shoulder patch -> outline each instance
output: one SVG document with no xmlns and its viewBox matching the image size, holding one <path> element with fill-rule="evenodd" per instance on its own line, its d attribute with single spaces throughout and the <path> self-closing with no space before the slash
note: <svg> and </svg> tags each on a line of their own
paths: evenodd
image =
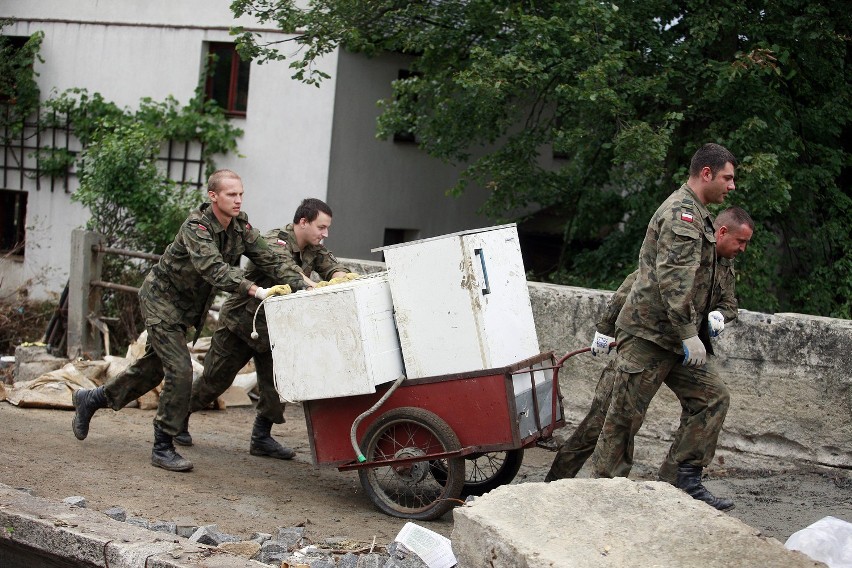
<svg viewBox="0 0 852 568">
<path fill-rule="evenodd" d="M 199 223 L 197 226 L 200 229 L 206 231 L 208 231 L 207 227 Z"/>
<path fill-rule="evenodd" d="M 694 216 L 692 212 L 688 211 L 681 211 L 680 218 L 683 221 L 691 223 L 694 221 Z"/>
</svg>

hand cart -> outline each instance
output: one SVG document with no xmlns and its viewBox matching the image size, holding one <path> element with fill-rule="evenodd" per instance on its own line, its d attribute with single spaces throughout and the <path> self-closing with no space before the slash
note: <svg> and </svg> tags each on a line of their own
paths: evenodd
<svg viewBox="0 0 852 568">
<path fill-rule="evenodd" d="M 314 466 L 336 466 L 340 471 L 357 470 L 365 492 L 380 510 L 392 516 L 416 520 L 437 519 L 459 503 L 464 495 L 480 495 L 513 480 L 523 462 L 523 450 L 551 437 L 555 429 L 565 424 L 558 378 L 558 370 L 570 356 L 590 350 L 586 348 L 567 354 L 557 362 L 552 352 L 544 353 L 506 367 L 410 380 L 378 386 L 375 394 L 308 400 L 303 402 Z M 360 452 L 352 448 L 355 441 Z"/>
</svg>

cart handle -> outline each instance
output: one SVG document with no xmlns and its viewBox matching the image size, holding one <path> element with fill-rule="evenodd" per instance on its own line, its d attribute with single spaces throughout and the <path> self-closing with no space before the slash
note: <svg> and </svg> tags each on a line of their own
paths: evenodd
<svg viewBox="0 0 852 568">
<path fill-rule="evenodd" d="M 558 376 L 559 370 L 569 358 L 579 354 L 591 351 L 591 347 L 587 347 L 567 353 L 559 359 L 554 367 L 552 401 L 552 405 L 551 414 L 552 420 L 551 424 L 544 429 L 542 433 L 542 437 L 547 437 L 551 435 L 555 429 L 557 406 L 557 398 L 559 395 L 559 385 Z M 608 345 L 610 349 L 618 347 L 618 342 L 612 342 Z"/>
<path fill-rule="evenodd" d="M 376 411 L 393 393 L 406 378 L 404 374 L 399 376 L 388 390 L 374 405 L 359 415 L 354 421 L 350 429 L 350 443 L 356 455 L 356 458 L 359 463 L 367 462 L 366 458 L 361 451 L 356 438 L 356 431 L 361 421 Z"/>
</svg>

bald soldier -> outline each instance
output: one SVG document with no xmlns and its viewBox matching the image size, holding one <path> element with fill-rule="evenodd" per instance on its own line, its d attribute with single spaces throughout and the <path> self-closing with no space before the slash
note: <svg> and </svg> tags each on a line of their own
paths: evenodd
<svg viewBox="0 0 852 568">
<path fill-rule="evenodd" d="M 737 301 L 735 295 L 735 277 L 733 261 L 740 253 L 745 251 L 753 232 L 754 224 L 747 212 L 738 207 L 731 207 L 721 212 L 714 221 L 718 267 L 710 304 L 713 308 L 712 317 L 717 320 L 720 316 L 723 325 L 737 319 Z M 545 478 L 545 482 L 575 477 L 593 452 L 602 429 L 611 398 L 616 368 L 613 358 L 603 370 L 599 379 L 590 409 L 570 438 L 560 445 L 549 472 Z M 615 340 L 615 322 L 638 273 L 638 269 L 628 276 L 608 302 L 601 320 L 598 324 L 591 347 L 593 355 L 608 353 L 611 345 Z M 674 484 L 676 480 L 677 466 L 673 461 L 673 451 L 670 451 L 658 474 L 659 479 Z M 675 439 L 671 448 L 679 447 L 680 441 Z M 706 442 L 702 439 L 693 441 L 699 444 Z"/>
</svg>

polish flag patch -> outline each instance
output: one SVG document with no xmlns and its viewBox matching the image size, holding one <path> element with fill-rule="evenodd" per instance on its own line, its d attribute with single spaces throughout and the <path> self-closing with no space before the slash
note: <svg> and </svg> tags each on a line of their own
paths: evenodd
<svg viewBox="0 0 852 568">
<path fill-rule="evenodd" d="M 198 228 L 202 229 L 202 230 L 206 231 L 208 230 L 204 225 L 198 224 Z"/>
<path fill-rule="evenodd" d="M 281 239 L 277 239 L 277 244 L 280 245 L 286 245 L 286 243 L 285 241 Z"/>
<path fill-rule="evenodd" d="M 687 211 L 683 211 L 681 214 L 681 220 L 685 221 L 686 222 L 692 223 L 694 219 L 694 217 L 692 213 Z"/>
</svg>

